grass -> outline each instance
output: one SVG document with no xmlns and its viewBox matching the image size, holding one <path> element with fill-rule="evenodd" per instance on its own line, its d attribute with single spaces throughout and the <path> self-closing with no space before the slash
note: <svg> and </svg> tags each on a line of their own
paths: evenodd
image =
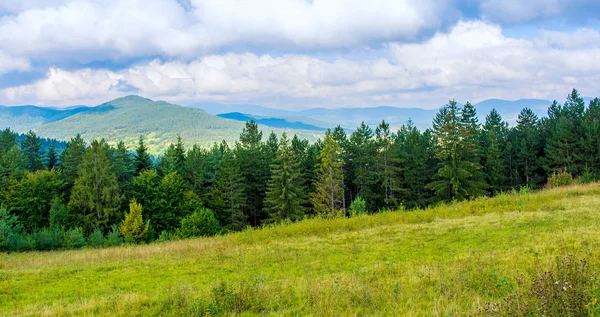
<svg viewBox="0 0 600 317">
<path fill-rule="evenodd" d="M 599 265 L 600 184 L 588 184 L 525 194 L 516 193 L 408 212 L 387 212 L 371 216 L 330 220 L 314 219 L 212 238 L 159 243 L 149 245 L 53 252 L 37 252 L 0 255 L 0 315 L 91 315 L 95 316 L 202 315 L 363 316 L 448 316 L 474 314 L 488 302 L 497 302 L 518 291 L 520 279 L 530 281 L 559 257 L 568 254 L 587 259 L 592 266 Z"/>
</svg>

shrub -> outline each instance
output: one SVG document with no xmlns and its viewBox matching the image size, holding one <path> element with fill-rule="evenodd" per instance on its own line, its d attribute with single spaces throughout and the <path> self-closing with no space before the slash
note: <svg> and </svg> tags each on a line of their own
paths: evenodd
<svg viewBox="0 0 600 317">
<path fill-rule="evenodd" d="M 51 207 L 49 213 L 49 219 L 50 227 L 53 228 L 58 227 L 65 228 L 68 226 L 69 218 L 69 214 L 68 210 L 66 206 L 60 198 L 56 197 L 51 201 Z"/>
<path fill-rule="evenodd" d="M 349 212 L 351 216 L 354 216 L 367 214 L 366 203 L 364 199 L 363 199 L 359 196 L 357 196 L 351 204 L 349 208 Z"/>
<path fill-rule="evenodd" d="M 0 208 L 0 250 L 9 252 L 12 251 L 17 251 L 23 248 L 23 244 L 24 240 L 21 235 L 22 225 L 18 223 L 18 217 L 10 214 L 6 208 Z"/>
<path fill-rule="evenodd" d="M 130 209 L 129 213 L 125 215 L 125 219 L 124 219 L 119 227 L 119 230 L 124 237 L 127 242 L 134 242 L 143 240 L 146 236 L 148 231 L 149 225 L 149 221 L 143 222 L 142 209 L 141 204 L 138 204 L 135 199 L 132 199 L 129 205 Z"/>
<path fill-rule="evenodd" d="M 586 260 L 576 260 L 572 255 L 557 259 L 550 271 L 540 272 L 530 285 L 507 297 L 500 303 L 487 303 L 478 315 L 493 316 L 588 316 L 591 309 L 595 309 L 593 295 L 599 288 L 598 281 L 593 270 L 589 266 Z"/>
<path fill-rule="evenodd" d="M 95 228 L 88 238 L 88 245 L 94 247 L 101 247 L 103 246 L 105 242 L 105 238 L 103 233 L 102 232 L 99 228 Z"/>
<path fill-rule="evenodd" d="M 65 233 L 65 246 L 69 249 L 73 249 L 80 248 L 86 246 L 86 240 L 82 231 L 80 228 L 74 228 L 72 229 L 71 229 Z"/>
<path fill-rule="evenodd" d="M 32 236 L 35 242 L 35 249 L 43 251 L 49 250 L 53 250 L 58 249 L 62 247 L 65 233 L 61 227 L 55 227 L 51 228 L 44 228 L 39 231 L 32 234 Z"/>
<path fill-rule="evenodd" d="M 218 234 L 221 230 L 221 226 L 210 209 L 202 208 L 197 210 L 192 214 L 182 219 L 181 224 L 180 233 L 182 237 L 186 238 L 190 237 L 211 236 Z"/>
<path fill-rule="evenodd" d="M 573 176 L 569 173 L 564 170 L 557 173 L 556 170 L 548 179 L 548 181 L 546 186 L 549 188 L 553 188 L 557 187 L 566 186 L 574 184 L 574 180 Z"/>
<path fill-rule="evenodd" d="M 165 230 L 163 230 L 160 235 L 158 239 L 159 242 L 166 242 L 171 240 L 171 237 L 169 231 Z"/>
<path fill-rule="evenodd" d="M 115 246 L 123 244 L 124 241 L 116 225 L 112 225 L 111 230 L 107 235 L 104 244 L 106 247 Z"/>
</svg>

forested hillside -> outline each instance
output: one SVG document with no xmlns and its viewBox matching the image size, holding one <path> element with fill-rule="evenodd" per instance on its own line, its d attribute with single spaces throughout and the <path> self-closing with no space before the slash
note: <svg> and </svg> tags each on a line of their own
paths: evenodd
<svg viewBox="0 0 600 317">
<path fill-rule="evenodd" d="M 30 131 L 20 143 L 15 133 L 6 128 L 0 135 L 0 179 L 3 228 L 11 233 L 3 235 L 2 248 L 6 250 L 51 249 L 105 243 L 104 239 L 138 241 L 207 235 L 316 216 L 331 218 L 389 210 L 421 208 L 440 202 L 457 201 L 492 195 L 515 188 L 539 188 L 548 184 L 555 185 L 595 181 L 600 173 L 600 102 L 597 97 L 587 105 L 574 89 L 562 105 L 555 102 L 548 108 L 548 116 L 540 119 L 528 107 L 521 111 L 516 126 L 510 127 L 494 109 L 482 124 L 478 121 L 476 109 L 468 102 L 462 107 L 452 100 L 436 114 L 432 129 L 421 131 L 409 123 L 393 133 L 384 120 L 374 131 L 364 123 L 349 135 L 340 127 L 327 131 L 323 139 L 312 143 L 295 135 L 263 135 L 255 121 L 246 123 L 236 143 L 221 142 L 208 149 L 195 145 L 188 150 L 180 136 L 156 162 L 150 158 L 145 136 L 139 138 L 134 150 L 121 141 L 114 147 L 103 140 L 95 140 L 87 144 L 79 134 L 70 140 L 59 156 L 54 149 L 45 153 L 36 134 Z M 97 113 L 110 112 L 121 105 L 108 104 L 97 109 Z"/>
</svg>

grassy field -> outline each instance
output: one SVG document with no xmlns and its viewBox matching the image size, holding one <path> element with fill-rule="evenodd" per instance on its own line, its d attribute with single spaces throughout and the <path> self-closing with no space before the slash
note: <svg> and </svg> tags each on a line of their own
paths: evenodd
<svg viewBox="0 0 600 317">
<path fill-rule="evenodd" d="M 587 259 L 593 267 L 600 263 L 597 255 L 600 244 L 600 188 L 597 183 L 526 194 L 504 194 L 492 199 L 484 199 L 409 212 L 390 212 L 348 219 L 327 220 L 315 219 L 213 238 L 101 249 L 0 255 L 0 315 L 71 315 L 116 316 L 231 314 L 240 315 L 329 316 L 440 316 L 473 315 L 487 302 L 496 302 L 517 291 L 521 285 L 552 265 L 557 258 L 568 254 Z"/>
</svg>

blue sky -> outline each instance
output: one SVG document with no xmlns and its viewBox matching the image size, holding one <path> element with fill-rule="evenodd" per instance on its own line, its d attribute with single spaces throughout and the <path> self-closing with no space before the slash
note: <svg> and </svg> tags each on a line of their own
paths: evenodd
<svg viewBox="0 0 600 317">
<path fill-rule="evenodd" d="M 317 107 L 368 106 L 385 105 L 434 108 L 452 99 L 475 102 L 490 98 L 515 99 L 523 98 L 562 99 L 575 86 L 584 96 L 597 96 L 600 79 L 600 1 L 594 0 L 326 0 L 70 0 L 3 0 L 0 4 L 0 104 L 29 104 L 59 106 L 93 105 L 128 94 L 139 94 L 145 97 L 183 104 L 205 101 L 232 103 L 254 103 L 285 109 Z"/>
</svg>

